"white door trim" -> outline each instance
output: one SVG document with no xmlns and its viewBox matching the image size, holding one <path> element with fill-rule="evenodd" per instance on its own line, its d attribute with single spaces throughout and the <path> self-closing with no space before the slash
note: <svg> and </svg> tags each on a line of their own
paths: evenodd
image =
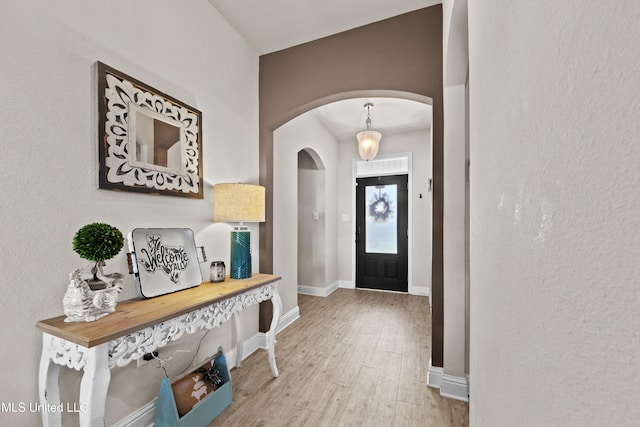
<svg viewBox="0 0 640 427">
<path fill-rule="evenodd" d="M 352 237 L 351 242 L 352 272 L 351 280 L 355 285 L 356 277 L 356 248 L 355 244 L 356 222 L 356 214 L 355 210 L 356 198 L 356 179 L 366 177 L 408 174 L 408 230 L 407 251 L 408 261 L 407 270 L 408 294 L 414 289 L 412 281 L 413 272 L 412 263 L 413 254 L 412 223 L 413 218 L 412 211 L 413 211 L 411 194 L 412 188 L 411 184 L 412 180 L 412 152 L 397 153 L 381 155 L 370 161 L 365 161 L 357 157 L 352 159 L 352 178 L 351 213 Z"/>
</svg>

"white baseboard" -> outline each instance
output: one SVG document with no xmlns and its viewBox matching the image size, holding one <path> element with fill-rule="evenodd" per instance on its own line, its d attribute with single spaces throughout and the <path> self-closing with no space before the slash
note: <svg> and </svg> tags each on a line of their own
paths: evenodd
<svg viewBox="0 0 640 427">
<path fill-rule="evenodd" d="M 442 382 L 442 378 L 444 374 L 444 369 L 441 367 L 434 367 L 432 364 L 430 358 L 429 362 L 429 366 L 427 374 L 427 386 L 434 388 L 440 388 Z"/>
<path fill-rule="evenodd" d="M 444 397 L 450 398 L 467 402 L 469 401 L 469 391 L 468 379 L 465 377 L 459 377 L 447 374 L 444 372 L 444 368 L 432 366 L 430 358 L 427 376 L 427 386 L 440 389 L 440 395 Z"/>
<path fill-rule="evenodd" d="M 156 399 L 140 408 L 121 420 L 114 424 L 114 427 L 153 427 L 154 423 Z M 259 349 L 266 349 L 266 333 L 259 333 L 244 341 L 243 346 L 243 360 Z M 282 316 L 279 323 L 276 331 L 276 335 L 300 317 L 299 312 L 299 307 L 296 307 Z M 232 351 L 224 353 L 229 369 L 236 367 L 236 356 L 237 352 L 234 347 Z"/>
<path fill-rule="evenodd" d="M 314 296 L 326 297 L 336 290 L 339 286 L 339 282 L 335 282 L 327 287 L 315 287 L 302 285 L 298 285 L 297 288 L 299 294 Z"/>
<path fill-rule="evenodd" d="M 341 280 L 339 281 L 338 282 L 339 288 L 351 289 L 355 289 L 355 282 L 351 281 Z"/>
<path fill-rule="evenodd" d="M 281 317 L 276 330 L 276 334 L 280 333 L 283 330 L 290 325 L 300 317 L 299 307 L 297 306 L 291 310 L 283 315 Z"/>
<path fill-rule="evenodd" d="M 445 374 L 442 376 L 442 380 L 440 388 L 440 392 L 441 396 L 467 402 L 469 401 L 468 386 L 466 378 L 460 377 Z"/>
<path fill-rule="evenodd" d="M 412 295 L 425 296 L 430 296 L 430 288 L 428 287 L 410 286 L 408 289 L 408 293 Z M 350 289 L 355 289 L 355 282 L 345 280 L 341 280 L 337 282 L 339 288 Z M 299 288 L 299 293 L 304 293 L 300 291 L 300 285 Z"/>
<path fill-rule="evenodd" d="M 297 306 L 281 317 L 276 330 L 276 335 L 287 327 L 300 317 L 299 312 L 299 307 Z M 267 349 L 266 333 L 260 332 L 254 336 L 257 342 L 257 348 L 262 349 Z"/>
<path fill-rule="evenodd" d="M 256 351 L 260 348 L 260 341 L 258 335 L 256 334 L 243 342 L 242 357 L 243 360 Z M 234 346 L 229 352 L 225 352 L 225 358 L 227 362 L 229 369 L 236 367 L 237 355 L 237 350 Z"/>
<path fill-rule="evenodd" d="M 430 296 L 430 288 L 426 287 L 410 286 L 408 290 L 408 293 L 412 295 L 425 296 Z"/>
<path fill-rule="evenodd" d="M 140 408 L 128 416 L 113 425 L 113 427 L 154 427 L 154 421 L 156 400 L 151 402 Z"/>
<path fill-rule="evenodd" d="M 470 401 L 470 395 L 471 389 L 470 382 L 470 378 L 469 374 L 466 375 L 467 387 L 467 393 Z"/>
</svg>

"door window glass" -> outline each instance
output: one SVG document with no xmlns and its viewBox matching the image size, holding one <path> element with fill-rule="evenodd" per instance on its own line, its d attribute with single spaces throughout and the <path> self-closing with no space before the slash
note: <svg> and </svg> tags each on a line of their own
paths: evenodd
<svg viewBox="0 0 640 427">
<path fill-rule="evenodd" d="M 397 254 L 397 217 L 396 213 L 397 205 L 397 184 L 392 185 L 388 185 L 366 186 L 365 191 L 365 251 L 368 253 L 376 253 Z"/>
</svg>

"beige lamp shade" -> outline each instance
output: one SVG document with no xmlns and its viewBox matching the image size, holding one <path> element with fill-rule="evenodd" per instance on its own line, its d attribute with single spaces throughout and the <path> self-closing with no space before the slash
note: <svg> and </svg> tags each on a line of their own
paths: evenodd
<svg viewBox="0 0 640 427">
<path fill-rule="evenodd" d="M 215 184 L 213 188 L 214 216 L 214 222 L 265 222 L 265 188 L 258 185 L 234 183 L 223 183 L 221 184 Z"/>
</svg>

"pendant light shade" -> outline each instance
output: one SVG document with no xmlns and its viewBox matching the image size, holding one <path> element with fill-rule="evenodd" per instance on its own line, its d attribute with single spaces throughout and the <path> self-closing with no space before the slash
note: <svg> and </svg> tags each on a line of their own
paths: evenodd
<svg viewBox="0 0 640 427">
<path fill-rule="evenodd" d="M 359 153 L 361 158 L 367 161 L 371 160 L 375 158 L 377 154 L 380 140 L 382 136 L 380 132 L 369 130 L 358 132 L 357 136 Z"/>
<path fill-rule="evenodd" d="M 367 118 L 366 122 L 367 130 L 357 133 L 358 146 L 360 157 L 364 160 L 368 161 L 373 159 L 376 157 L 382 135 L 380 132 L 371 130 L 371 124 L 370 111 L 373 106 L 373 103 L 368 103 L 363 106 L 367 109 Z"/>
</svg>

